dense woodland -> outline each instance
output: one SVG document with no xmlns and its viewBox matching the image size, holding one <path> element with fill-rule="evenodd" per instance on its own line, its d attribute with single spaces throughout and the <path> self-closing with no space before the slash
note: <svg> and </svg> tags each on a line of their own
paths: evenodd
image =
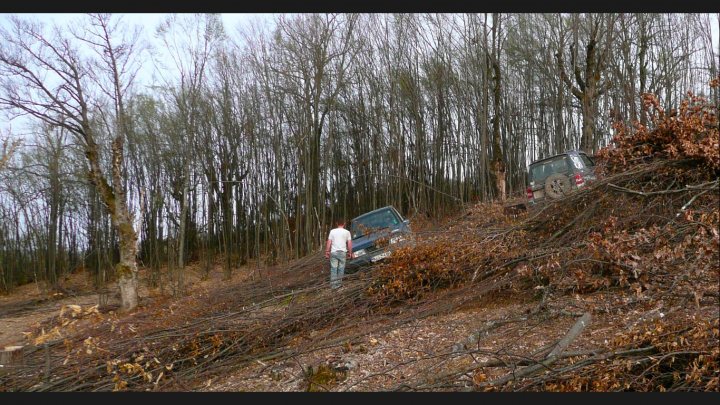
<svg viewBox="0 0 720 405">
<path fill-rule="evenodd" d="M 36 279 L 50 289 L 59 287 L 63 275 L 83 268 L 95 276 L 98 289 L 117 278 L 126 293 L 137 284 L 137 265 L 147 268 L 148 282 L 178 294 L 184 291 L 183 268 L 194 261 L 208 272 L 219 259 L 227 276 L 246 262 L 269 264 L 297 258 L 319 249 L 335 216 L 350 217 L 391 203 L 407 216 L 443 217 L 468 203 L 525 195 L 527 165 L 533 160 L 573 148 L 594 153 L 611 142 L 614 123 L 645 125 L 649 120 L 640 96 L 654 93 L 668 111 L 690 91 L 720 104 L 718 89 L 707 84 L 719 75 L 720 53 L 713 45 L 711 25 L 720 23 L 718 14 L 287 14 L 241 27 L 224 27 L 218 15 L 201 15 L 170 15 L 152 32 L 142 32 L 129 15 L 87 15 L 65 26 L 44 26 L 25 16 L 10 18 L 0 29 L 0 105 L 6 118 L 21 117 L 27 128 L 14 125 L 4 134 L 0 176 L 0 292 Z M 139 72 L 149 69 L 156 73 L 149 82 Z M 130 308 L 138 298 L 122 293 Z"/>
</svg>

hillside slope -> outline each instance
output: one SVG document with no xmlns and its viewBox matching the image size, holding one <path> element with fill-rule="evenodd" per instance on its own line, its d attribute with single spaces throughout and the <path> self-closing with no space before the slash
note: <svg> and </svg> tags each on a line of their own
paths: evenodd
<svg viewBox="0 0 720 405">
<path fill-rule="evenodd" d="M 510 219 L 498 204 L 477 204 L 439 230 L 419 233 L 415 244 L 396 251 L 386 263 L 347 277 L 340 292 L 329 291 L 324 260 L 319 253 L 285 266 L 268 269 L 261 278 L 228 285 L 162 305 L 149 305 L 128 315 L 102 314 L 90 308 L 69 308 L 28 339 L 37 345 L 28 347 L 25 366 L 0 375 L 0 390 L 229 390 L 233 391 L 360 390 L 492 390 L 607 391 L 624 390 L 717 391 L 719 366 L 720 199 L 717 115 L 694 97 L 675 112 L 667 115 L 650 99 L 656 115 L 654 130 L 619 128 L 614 147 L 601 152 L 602 177 L 598 181 L 566 197 Z"/>
</svg>

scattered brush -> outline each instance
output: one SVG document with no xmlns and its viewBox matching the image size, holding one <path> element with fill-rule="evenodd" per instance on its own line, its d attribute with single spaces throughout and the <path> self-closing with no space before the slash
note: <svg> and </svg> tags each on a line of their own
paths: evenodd
<svg viewBox="0 0 720 405">
<path fill-rule="evenodd" d="M 290 265 L 267 269 L 260 279 L 185 298 L 164 307 L 145 307 L 121 319 L 113 314 L 96 314 L 71 328 L 48 329 L 58 333 L 27 349 L 25 366 L 0 376 L 0 391 L 193 390 L 210 378 L 225 375 L 253 362 L 288 359 L 319 350 L 346 345 L 368 334 L 384 331 L 433 315 L 449 313 L 504 289 L 535 297 L 539 302 L 536 309 L 511 322 L 539 327 L 564 316 L 582 317 L 600 312 L 612 317 L 632 311 L 656 315 L 650 323 L 630 325 L 605 343 L 580 352 L 567 350 L 586 325 L 572 329 L 554 345 L 519 357 L 499 347 L 494 360 L 455 363 L 451 360 L 479 353 L 468 344 L 433 356 L 428 371 L 443 367 L 445 372 L 406 380 L 398 390 L 539 390 L 562 391 L 593 390 L 718 390 L 718 307 L 720 198 L 717 117 L 700 98 L 690 97 L 677 112 L 663 114 L 653 97 L 645 99 L 656 111 L 654 128 L 619 128 L 614 147 L 600 152 L 601 178 L 587 187 L 537 210 L 508 217 L 500 204 L 479 204 L 444 229 L 418 235 L 416 245 L 397 250 L 387 261 L 373 269 L 346 276 L 342 290 L 330 292 L 325 259 L 318 252 Z M 318 368 L 306 374 L 307 390 L 330 389 L 340 378 Z M 605 293 L 604 307 L 578 304 L 570 311 L 566 297 Z M 693 304 L 705 316 L 692 317 L 681 310 Z"/>
</svg>

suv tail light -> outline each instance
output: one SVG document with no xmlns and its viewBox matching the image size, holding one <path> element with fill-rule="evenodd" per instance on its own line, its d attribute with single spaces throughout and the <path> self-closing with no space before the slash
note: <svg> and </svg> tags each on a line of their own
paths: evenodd
<svg viewBox="0 0 720 405">
<path fill-rule="evenodd" d="M 534 198 L 534 195 L 531 187 L 527 187 L 526 192 L 527 197 L 530 201 L 531 200 Z"/>
<path fill-rule="evenodd" d="M 585 181 L 581 174 L 577 173 L 574 177 L 575 178 L 575 182 L 578 187 L 582 187 L 585 183 Z"/>
</svg>

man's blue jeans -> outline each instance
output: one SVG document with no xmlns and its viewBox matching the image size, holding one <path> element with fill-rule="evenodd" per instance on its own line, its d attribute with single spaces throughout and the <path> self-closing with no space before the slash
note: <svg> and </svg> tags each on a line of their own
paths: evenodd
<svg viewBox="0 0 720 405">
<path fill-rule="evenodd" d="M 346 259 L 347 252 L 341 251 L 333 251 L 330 256 L 330 285 L 333 289 L 341 287 L 344 274 Z"/>
</svg>

